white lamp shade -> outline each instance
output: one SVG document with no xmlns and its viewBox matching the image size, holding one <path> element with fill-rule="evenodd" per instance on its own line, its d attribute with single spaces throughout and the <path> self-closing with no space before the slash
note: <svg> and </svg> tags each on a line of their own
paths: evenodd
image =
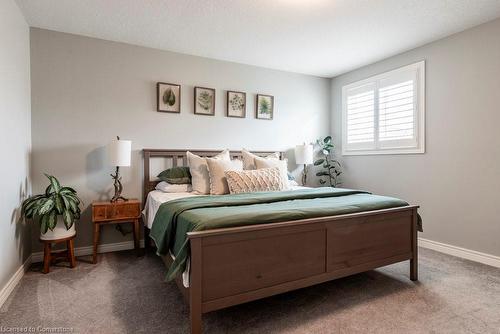
<svg viewBox="0 0 500 334">
<path fill-rule="evenodd" d="M 305 144 L 301 145 L 297 145 L 295 148 L 295 159 L 297 164 L 302 165 L 312 164 L 313 162 L 313 145 L 309 144 Z"/>
<path fill-rule="evenodd" d="M 131 141 L 127 140 L 115 140 L 109 144 L 109 159 L 110 165 L 123 167 L 130 166 L 131 162 Z"/>
</svg>

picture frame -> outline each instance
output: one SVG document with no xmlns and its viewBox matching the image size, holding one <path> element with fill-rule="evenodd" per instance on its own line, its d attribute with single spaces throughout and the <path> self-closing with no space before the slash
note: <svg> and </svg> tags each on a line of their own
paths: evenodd
<svg viewBox="0 0 500 334">
<path fill-rule="evenodd" d="M 246 93 L 238 91 L 227 91 L 226 98 L 226 117 L 245 118 L 246 116 Z"/>
<path fill-rule="evenodd" d="M 210 116 L 215 116 L 215 100 L 216 90 L 212 88 L 202 87 L 194 87 L 194 114 Z"/>
<path fill-rule="evenodd" d="M 157 82 L 157 111 L 160 112 L 176 113 L 180 113 L 181 103 L 181 85 L 177 84 L 168 83 L 162 82 Z"/>
<path fill-rule="evenodd" d="M 257 119 L 272 120 L 274 116 L 274 96 L 270 95 L 261 94 L 257 94 L 256 97 L 256 102 L 255 106 L 256 116 Z"/>
</svg>

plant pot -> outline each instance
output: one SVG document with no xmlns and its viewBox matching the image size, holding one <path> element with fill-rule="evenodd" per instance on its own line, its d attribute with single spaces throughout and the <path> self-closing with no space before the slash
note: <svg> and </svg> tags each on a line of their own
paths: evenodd
<svg viewBox="0 0 500 334">
<path fill-rule="evenodd" d="M 55 240 L 67 238 L 74 236 L 76 233 L 75 224 L 73 224 L 69 231 L 66 227 L 62 218 L 62 216 L 58 216 L 57 219 L 57 223 L 54 229 L 52 230 L 49 229 L 45 234 L 40 233 L 40 239 L 43 240 Z"/>
</svg>

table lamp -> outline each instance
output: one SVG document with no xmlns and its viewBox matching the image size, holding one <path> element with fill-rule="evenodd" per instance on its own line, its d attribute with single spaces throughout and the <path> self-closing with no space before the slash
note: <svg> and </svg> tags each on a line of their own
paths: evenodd
<svg viewBox="0 0 500 334">
<path fill-rule="evenodd" d="M 112 203 L 116 202 L 119 200 L 127 201 L 127 199 L 121 195 L 123 188 L 121 181 L 121 177 L 119 174 L 119 167 L 126 167 L 130 166 L 131 162 L 131 141 L 127 140 L 121 140 L 117 135 L 117 139 L 110 143 L 109 148 L 109 161 L 112 166 L 116 166 L 116 170 L 114 175 L 110 174 L 114 182 L 114 186 L 115 192 L 113 197 L 111 200 Z"/>
<path fill-rule="evenodd" d="M 307 165 L 312 164 L 313 162 L 313 145 L 311 144 L 305 144 L 305 143 L 301 145 L 297 145 L 295 148 L 295 159 L 297 164 L 299 165 L 303 165 L 304 167 L 302 177 L 302 185 L 306 185 L 307 177 Z"/>
</svg>

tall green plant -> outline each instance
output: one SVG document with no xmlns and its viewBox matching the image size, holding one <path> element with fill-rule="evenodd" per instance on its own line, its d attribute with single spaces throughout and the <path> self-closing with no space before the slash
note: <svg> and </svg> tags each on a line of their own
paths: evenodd
<svg viewBox="0 0 500 334">
<path fill-rule="evenodd" d="M 320 166 L 324 169 L 316 173 L 316 176 L 321 177 L 319 181 L 320 184 L 323 185 L 327 184 L 331 187 L 336 187 L 340 184 L 339 177 L 342 173 L 342 167 L 340 163 L 333 158 L 334 147 L 331 136 L 324 137 L 324 139 L 320 138 L 316 141 L 320 149 L 320 157 L 314 161 L 314 166 Z M 326 176 L 326 179 L 322 178 Z"/>
<path fill-rule="evenodd" d="M 35 195 L 25 200 L 22 205 L 22 216 L 28 219 L 39 222 L 42 234 L 46 233 L 49 229 L 52 230 L 57 226 L 57 216 L 61 215 L 65 225 L 68 230 L 73 226 L 74 222 L 80 218 L 81 211 L 79 207 L 81 201 L 73 188 L 61 186 L 58 180 L 53 176 L 44 174 L 49 179 L 50 183 L 44 194 Z"/>
</svg>

